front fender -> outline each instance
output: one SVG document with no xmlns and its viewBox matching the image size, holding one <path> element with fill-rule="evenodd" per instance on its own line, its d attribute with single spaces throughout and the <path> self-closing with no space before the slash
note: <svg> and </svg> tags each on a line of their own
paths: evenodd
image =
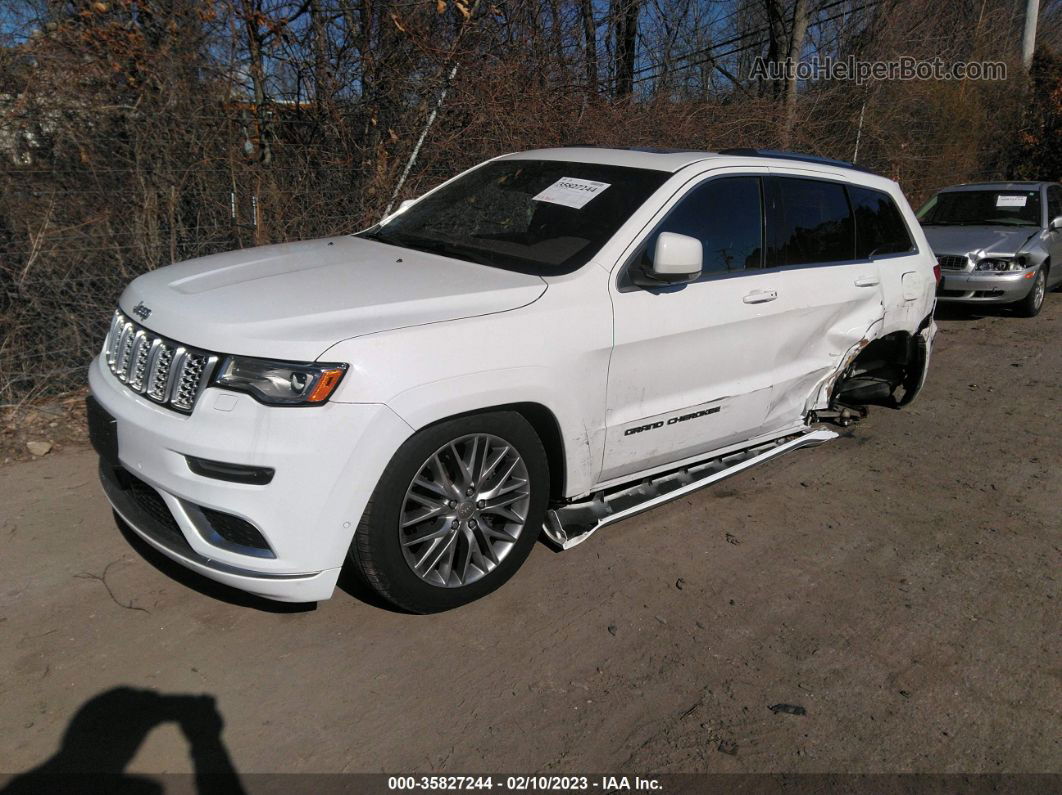
<svg viewBox="0 0 1062 795">
<path fill-rule="evenodd" d="M 582 421 L 579 406 L 565 392 L 552 389 L 547 385 L 557 380 L 547 368 L 528 366 L 466 374 L 410 388 L 386 401 L 389 408 L 416 430 L 457 415 L 488 410 L 513 404 L 538 404 L 551 413 L 560 430 L 566 474 L 564 493 L 569 495 L 588 491 L 597 473 L 595 464 L 600 462 L 600 439 L 593 439 Z"/>
</svg>

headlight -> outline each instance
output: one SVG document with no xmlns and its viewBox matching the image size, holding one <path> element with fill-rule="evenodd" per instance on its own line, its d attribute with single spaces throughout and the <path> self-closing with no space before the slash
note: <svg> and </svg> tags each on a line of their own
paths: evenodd
<svg viewBox="0 0 1062 795">
<path fill-rule="evenodd" d="M 334 391 L 347 369 L 347 364 L 298 363 L 229 356 L 222 363 L 213 382 L 215 386 L 248 393 L 263 403 L 281 405 L 314 405 L 324 403 Z"/>
<path fill-rule="evenodd" d="M 981 259 L 976 265 L 975 270 L 980 271 L 994 271 L 999 272 L 1023 270 L 1026 266 L 1024 257 L 1018 257 L 1011 259 Z"/>
</svg>

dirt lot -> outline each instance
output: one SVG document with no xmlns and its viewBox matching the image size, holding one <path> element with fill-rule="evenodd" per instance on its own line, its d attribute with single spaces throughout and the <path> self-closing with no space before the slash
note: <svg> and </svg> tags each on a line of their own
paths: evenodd
<svg viewBox="0 0 1062 795">
<path fill-rule="evenodd" d="M 0 470 L 0 772 L 22 772 L 51 758 L 71 725 L 62 764 L 152 772 L 231 764 L 242 773 L 269 771 L 505 772 L 878 771 L 1062 772 L 1058 717 L 1062 704 L 1062 655 L 1059 589 L 1062 515 L 1062 294 L 1034 321 L 996 314 L 950 314 L 943 319 L 927 391 L 902 413 L 878 409 L 838 441 L 787 457 L 605 531 L 561 556 L 539 544 L 516 579 L 490 598 L 451 613 L 425 617 L 397 614 L 345 591 L 313 610 L 292 611 L 223 591 L 146 556 L 120 533 L 98 487 L 92 451 L 76 447 Z"/>
</svg>

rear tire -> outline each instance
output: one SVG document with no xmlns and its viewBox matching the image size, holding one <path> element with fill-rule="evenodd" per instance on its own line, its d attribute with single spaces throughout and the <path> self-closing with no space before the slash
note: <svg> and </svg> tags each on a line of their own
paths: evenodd
<svg viewBox="0 0 1062 795">
<path fill-rule="evenodd" d="M 1019 316 L 1031 318 L 1039 314 L 1045 301 L 1047 274 L 1042 266 L 1034 278 L 1032 287 L 1025 298 L 1014 304 L 1015 311 Z"/>
<path fill-rule="evenodd" d="M 350 561 L 368 585 L 390 603 L 413 613 L 431 613 L 451 609 L 487 595 L 505 583 L 527 558 L 542 526 L 549 496 L 549 471 L 545 449 L 531 425 L 517 412 L 500 411 L 449 419 L 420 431 L 404 443 L 387 466 L 363 514 L 349 552 Z"/>
</svg>

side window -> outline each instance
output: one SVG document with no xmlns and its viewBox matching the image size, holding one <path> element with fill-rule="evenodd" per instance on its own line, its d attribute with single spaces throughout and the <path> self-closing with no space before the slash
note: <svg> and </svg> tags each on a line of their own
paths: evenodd
<svg viewBox="0 0 1062 795">
<path fill-rule="evenodd" d="M 854 224 L 843 184 L 820 180 L 786 177 L 773 178 L 774 197 L 768 222 L 767 268 L 852 260 L 855 254 Z"/>
<path fill-rule="evenodd" d="M 1053 185 L 1048 187 L 1048 224 L 1056 217 L 1062 216 L 1062 187 Z"/>
<path fill-rule="evenodd" d="M 671 232 L 695 237 L 701 241 L 703 253 L 703 274 L 708 275 L 761 267 L 763 223 L 760 182 L 758 177 L 726 177 L 709 180 L 692 190 L 680 200 L 645 242 L 640 259 L 643 267 L 651 267 L 657 237 L 662 232 Z"/>
<path fill-rule="evenodd" d="M 883 192 L 853 185 L 848 185 L 848 192 L 855 219 L 856 247 L 856 258 L 865 259 L 875 255 L 910 252 L 914 247 L 908 229 L 899 210 L 890 196 Z"/>
</svg>

